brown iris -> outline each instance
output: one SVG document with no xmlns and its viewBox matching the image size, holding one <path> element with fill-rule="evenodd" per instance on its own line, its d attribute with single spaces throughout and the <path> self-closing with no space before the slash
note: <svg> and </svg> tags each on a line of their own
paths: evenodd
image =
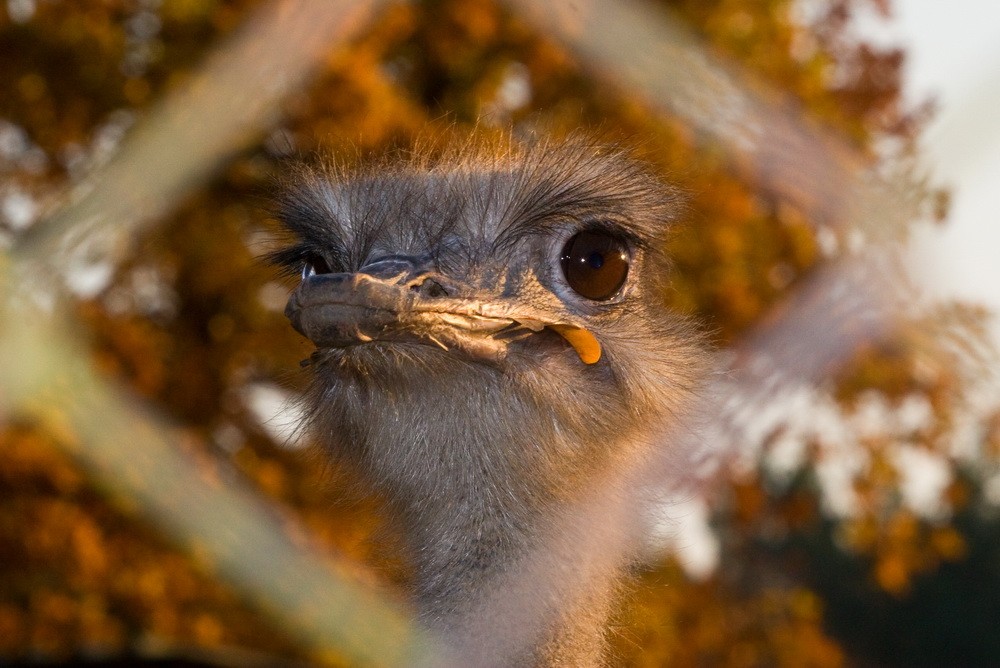
<svg viewBox="0 0 1000 668">
<path fill-rule="evenodd" d="M 605 300 L 611 298 L 620 290 L 626 279 L 629 267 L 629 255 L 626 243 L 620 238 L 604 231 L 582 231 L 570 238 L 563 249 L 560 259 L 562 270 L 567 282 L 572 289 L 583 297 L 593 300 Z"/>
</svg>

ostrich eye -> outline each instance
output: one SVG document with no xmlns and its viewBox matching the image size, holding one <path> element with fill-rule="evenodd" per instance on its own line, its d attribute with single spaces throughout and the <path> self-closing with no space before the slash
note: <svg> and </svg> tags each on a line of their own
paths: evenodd
<svg viewBox="0 0 1000 668">
<path fill-rule="evenodd" d="M 326 260 L 321 256 L 315 253 L 311 253 L 306 256 L 302 271 L 302 276 L 303 280 L 317 274 L 328 274 L 333 272 Z"/>
<path fill-rule="evenodd" d="M 593 300 L 606 300 L 615 295 L 625 282 L 629 267 L 629 255 L 626 243 L 620 238 L 609 233 L 600 231 L 584 231 L 576 234 L 567 241 L 560 258 L 562 270 L 567 282 L 572 289 L 583 297 Z"/>
</svg>

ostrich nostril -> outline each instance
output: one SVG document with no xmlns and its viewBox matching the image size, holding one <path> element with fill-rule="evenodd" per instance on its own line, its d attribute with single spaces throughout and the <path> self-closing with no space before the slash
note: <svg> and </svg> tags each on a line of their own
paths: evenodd
<svg viewBox="0 0 1000 668">
<path fill-rule="evenodd" d="M 438 298 L 450 296 L 448 290 L 436 280 L 429 278 L 413 282 L 409 287 L 411 291 L 415 292 L 422 297 L 429 298 Z"/>
</svg>

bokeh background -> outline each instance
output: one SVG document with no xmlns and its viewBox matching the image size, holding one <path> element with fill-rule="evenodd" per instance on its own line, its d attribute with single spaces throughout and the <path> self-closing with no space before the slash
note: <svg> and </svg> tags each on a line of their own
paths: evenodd
<svg viewBox="0 0 1000 668">
<path fill-rule="evenodd" d="M 238 102 L 274 95 L 276 103 L 177 187 L 133 216 L 146 222 L 84 262 L 56 247 L 72 227 L 58 223 L 96 188 L 119 188 L 120 201 L 163 179 L 177 157 L 126 163 L 136 186 L 115 185 L 114 164 L 169 99 L 197 89 L 213 56 L 243 34 L 264 33 L 256 12 L 297 3 L 259 0 L 8 0 L 0 9 L 0 241 L 12 306 L 2 312 L 5 346 L 28 327 L 27 302 L 67 320 L 92 373 L 165 426 L 169 445 L 216 486 L 250 487 L 299 544 L 335 572 L 394 598 L 408 576 L 374 500 L 366 497 L 303 436 L 289 430 L 310 346 L 289 328 L 281 312 L 291 284 L 259 261 L 275 231 L 266 198 L 289 160 L 331 151 L 346 163 L 438 133 L 507 131 L 563 134 L 580 128 L 628 143 L 691 198 L 687 220 L 669 244 L 676 267 L 663 305 L 698 317 L 721 357 L 755 339 L 811 279 L 876 242 L 896 248 L 948 222 L 950 203 L 963 192 L 920 148 L 937 110 L 932 87 L 905 89 L 906 51 L 884 32 L 895 7 L 889 0 L 713 0 L 656 2 L 653 8 L 686 32 L 682 48 L 717 63 L 739 84 L 825 140 L 813 148 L 867 173 L 904 171 L 915 212 L 901 224 L 875 217 L 859 223 L 776 181 L 725 134 L 601 71 L 517 3 L 471 0 L 382 3 L 345 17 L 352 30 L 334 35 L 274 94 L 265 79 Z M 911 297 L 871 335 L 852 337 L 845 357 L 815 378 L 774 391 L 771 411 L 737 443 L 718 444 L 717 463 L 700 484 L 668 504 L 614 625 L 614 666 L 993 665 L 1000 661 L 1000 388 L 989 313 L 948 290 L 929 294 L 924 269 L 939 250 L 925 241 L 912 274 L 892 275 Z M 199 665 L 355 664 L 351 653 L 305 641 L 212 558 L 216 553 L 171 529 L 87 454 L 102 429 L 84 432 L 66 398 L 92 391 L 67 380 L 61 394 L 44 389 L 26 399 L 7 381 L 0 383 L 0 662 L 169 661 Z M 179 145 L 218 109 L 207 104 L 172 126 Z M 235 65 L 251 72 L 277 55 L 274 45 Z M 579 32 L 578 17 L 565 11 L 554 19 Z M 777 156 L 791 169 L 809 159 L 790 153 Z M 141 440 L 111 444 L 127 454 Z M 61 288 L 26 289 L 54 278 Z"/>
</svg>

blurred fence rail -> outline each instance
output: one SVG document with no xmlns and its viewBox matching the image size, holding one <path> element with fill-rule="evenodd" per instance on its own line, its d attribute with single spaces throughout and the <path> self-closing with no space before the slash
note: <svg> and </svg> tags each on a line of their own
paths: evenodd
<svg viewBox="0 0 1000 668">
<path fill-rule="evenodd" d="M 9 409 L 65 436 L 64 442 L 103 488 L 127 506 L 138 509 L 162 526 L 183 547 L 269 612 L 288 635 L 304 643 L 319 660 L 348 658 L 366 665 L 425 665 L 432 645 L 395 605 L 377 596 L 345 571 L 338 574 L 325 557 L 289 537 L 291 518 L 283 517 L 220 461 L 214 468 L 177 446 L 183 435 L 154 412 L 95 375 L 86 349 L 73 339 L 64 323 L 29 308 L 12 309 L 8 301 L 0 311 L 0 398 Z"/>
<path fill-rule="evenodd" d="M 216 48 L 197 73 L 178 90 L 167 95 L 134 129 L 110 162 L 67 193 L 67 202 L 58 210 L 26 231 L 15 246 L 15 254 L 21 258 L 36 256 L 67 236 L 80 243 L 80 227 L 89 235 L 104 231 L 125 242 L 142 224 L 152 224 L 169 213 L 184 194 L 211 177 L 214 171 L 228 158 L 260 141 L 267 128 L 279 121 L 281 101 L 302 87 L 330 48 L 355 36 L 385 0 L 274 0 L 252 15 L 233 38 Z M 113 243 L 102 252 L 117 250 Z"/>
<path fill-rule="evenodd" d="M 837 226 L 848 224 L 853 213 L 851 192 L 863 186 L 867 159 L 807 117 L 786 93 L 755 84 L 750 77 L 714 56 L 701 44 L 688 26 L 662 9 L 638 0 L 556 0 L 544 3 L 527 0 L 505 0 L 531 20 L 542 33 L 554 35 L 588 61 L 596 71 L 630 93 L 639 95 L 679 118 L 700 135 L 722 147 L 733 166 L 762 189 L 776 193 L 802 209 L 812 222 Z"/>
<path fill-rule="evenodd" d="M 64 425 L 80 438 L 73 452 L 114 493 L 133 500 L 197 554 L 206 555 L 222 575 L 283 622 L 283 626 L 322 656 L 340 656 L 376 665 L 442 664 L 431 643 L 398 608 L 333 572 L 320 558 L 287 538 L 286 521 L 234 481 L 212 482 L 173 442 L 175 433 L 163 420 L 93 374 L 85 347 L 72 341 L 71 329 L 32 306 L 28 282 L 56 249 L 71 254 L 85 246 L 92 261 L 115 260 L 139 229 L 162 218 L 185 192 L 206 181 L 226 158 L 257 140 L 277 118 L 280 100 L 303 85 L 318 59 L 329 47 L 358 33 L 381 3 L 365 1 L 277 0 L 262 7 L 233 40 L 219 48 L 184 88 L 169 94 L 132 132 L 110 163 L 96 171 L 71 193 L 65 206 L 29 230 L 2 264 L 3 310 L 0 328 L 0 411 L 30 416 L 52 426 Z M 507 1 L 508 6 L 576 50 L 593 67 L 681 119 L 729 152 L 730 162 L 766 188 L 796 203 L 815 221 L 837 227 L 869 226 L 872 218 L 889 214 L 902 220 L 915 214 L 912 184 L 895 182 L 882 186 L 871 177 L 865 159 L 786 105 L 782 94 L 751 86 L 702 48 L 683 25 L 642 3 L 605 0 Z M 772 372 L 812 381 L 843 361 L 860 343 L 884 335 L 898 312 L 897 279 L 893 266 L 859 255 L 829 264 L 736 350 L 733 375 L 747 382 L 725 385 L 725 404 L 738 406 Z"/>
</svg>

